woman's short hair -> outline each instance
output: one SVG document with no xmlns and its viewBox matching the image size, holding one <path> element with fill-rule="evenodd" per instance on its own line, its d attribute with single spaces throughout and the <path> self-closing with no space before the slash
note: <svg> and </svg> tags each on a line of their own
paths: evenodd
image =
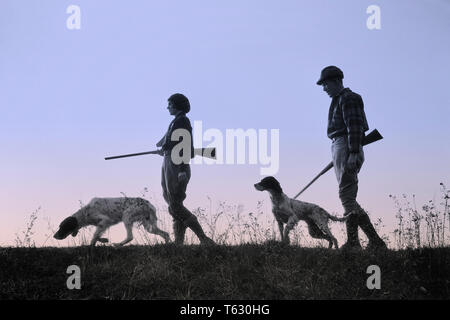
<svg viewBox="0 0 450 320">
<path fill-rule="evenodd" d="M 168 101 L 173 103 L 174 107 L 178 110 L 180 110 L 184 112 L 184 113 L 188 113 L 190 110 L 190 105 L 189 101 L 187 97 L 180 93 L 175 93 L 168 98 Z"/>
</svg>

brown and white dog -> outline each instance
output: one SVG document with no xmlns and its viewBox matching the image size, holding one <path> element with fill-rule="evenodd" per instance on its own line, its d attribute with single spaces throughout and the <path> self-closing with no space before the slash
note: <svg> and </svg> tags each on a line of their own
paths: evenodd
<svg viewBox="0 0 450 320">
<path fill-rule="evenodd" d="M 272 203 L 272 211 L 278 224 L 282 241 L 289 243 L 289 233 L 295 226 L 299 220 L 305 221 L 308 225 L 309 234 L 314 238 L 319 239 L 324 239 L 329 241 L 329 249 L 334 245 L 338 249 L 338 244 L 336 239 L 332 234 L 328 226 L 329 219 L 336 221 L 346 221 L 349 215 L 342 218 L 335 217 L 322 208 L 317 205 L 289 198 L 286 194 L 284 194 L 279 182 L 273 177 L 269 176 L 264 178 L 253 186 L 260 191 L 269 191 Z M 287 226 L 284 228 L 284 223 Z"/>
<path fill-rule="evenodd" d="M 125 224 L 127 235 L 126 239 L 115 245 L 121 246 L 133 240 L 132 227 L 135 222 L 142 224 L 147 232 L 159 235 L 164 238 L 165 242 L 169 242 L 170 238 L 168 234 L 157 227 L 156 208 L 147 200 L 140 198 L 133 198 L 123 197 L 121 198 L 94 198 L 85 206 L 80 209 L 71 216 L 62 221 L 57 232 L 55 233 L 54 238 L 60 240 L 64 239 L 71 234 L 75 238 L 80 228 L 92 225 L 97 227 L 90 245 L 94 247 L 97 241 L 104 242 L 108 242 L 107 238 L 100 238 L 102 234 L 107 228 L 120 222 Z"/>
</svg>

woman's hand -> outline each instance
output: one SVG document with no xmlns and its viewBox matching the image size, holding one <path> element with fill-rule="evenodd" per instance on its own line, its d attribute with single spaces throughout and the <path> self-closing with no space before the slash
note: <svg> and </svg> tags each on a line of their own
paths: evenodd
<svg viewBox="0 0 450 320">
<path fill-rule="evenodd" d="M 187 174 L 186 172 L 179 172 L 178 175 L 178 181 L 181 183 L 187 183 L 188 179 Z"/>
</svg>

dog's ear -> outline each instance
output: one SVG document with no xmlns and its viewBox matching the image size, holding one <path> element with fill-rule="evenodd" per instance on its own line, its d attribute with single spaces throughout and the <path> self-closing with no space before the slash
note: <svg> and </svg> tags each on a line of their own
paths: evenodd
<svg viewBox="0 0 450 320">
<path fill-rule="evenodd" d="M 60 229 L 69 233 L 72 233 L 75 237 L 78 232 L 78 222 L 76 218 L 74 217 L 67 217 L 60 225 Z"/>
<path fill-rule="evenodd" d="M 282 189 L 280 184 L 277 179 L 272 176 L 268 176 L 263 179 L 262 182 L 267 189 L 271 189 L 278 192 L 282 192 Z"/>
<path fill-rule="evenodd" d="M 64 219 L 59 226 L 59 230 L 55 233 L 54 238 L 60 240 L 65 239 L 68 235 L 72 234 L 75 236 L 78 232 L 79 227 L 77 219 L 74 217 L 69 217 L 65 219 Z"/>
<path fill-rule="evenodd" d="M 274 181 L 274 185 L 276 186 L 276 190 L 281 193 L 282 192 L 283 192 L 282 188 L 279 182 L 279 181 L 274 178 L 273 177 Z"/>
</svg>

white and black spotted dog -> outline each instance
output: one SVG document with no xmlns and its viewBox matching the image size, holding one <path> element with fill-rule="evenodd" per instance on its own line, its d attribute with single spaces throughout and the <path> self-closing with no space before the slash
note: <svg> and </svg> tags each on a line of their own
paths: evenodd
<svg viewBox="0 0 450 320">
<path fill-rule="evenodd" d="M 299 220 L 305 221 L 308 225 L 309 234 L 314 238 L 319 239 L 324 239 L 329 241 L 329 249 L 334 245 L 338 249 L 338 244 L 336 239 L 332 234 L 328 226 L 329 219 L 336 221 L 344 221 L 350 216 L 348 215 L 342 218 L 335 217 L 322 208 L 317 205 L 289 198 L 286 194 L 284 194 L 279 182 L 274 177 L 268 176 L 253 186 L 260 191 L 269 191 L 272 204 L 272 211 L 278 224 L 281 237 L 284 242 L 289 243 L 289 233 L 295 226 Z M 287 226 L 284 228 L 284 223 Z"/>
<path fill-rule="evenodd" d="M 64 239 L 71 234 L 75 238 L 80 228 L 92 225 L 97 227 L 94 234 L 90 245 L 94 247 L 97 241 L 103 242 L 108 242 L 107 238 L 101 238 L 102 233 L 111 226 L 120 222 L 124 222 L 127 233 L 126 239 L 115 245 L 121 246 L 133 240 L 132 226 L 136 222 L 141 223 L 148 232 L 161 236 L 167 242 L 171 241 L 168 233 L 160 230 L 157 226 L 156 208 L 147 200 L 140 198 L 133 198 L 124 197 L 120 198 L 94 198 L 85 206 L 80 209 L 71 216 L 62 221 L 57 232 L 55 233 L 54 238 L 60 240 Z"/>
</svg>

